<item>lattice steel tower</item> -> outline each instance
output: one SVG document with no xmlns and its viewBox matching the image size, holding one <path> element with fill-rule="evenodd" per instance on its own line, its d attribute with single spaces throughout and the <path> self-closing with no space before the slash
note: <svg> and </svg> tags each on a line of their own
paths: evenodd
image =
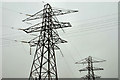
<svg viewBox="0 0 120 80">
<path fill-rule="evenodd" d="M 29 27 L 25 29 L 20 29 L 18 30 L 22 30 L 27 33 L 33 33 L 37 32 L 40 34 L 34 34 L 35 37 L 36 35 L 36 37 L 29 41 L 21 41 L 24 43 L 29 43 L 30 47 L 30 51 L 31 49 L 31 47 L 36 47 L 33 61 L 30 73 L 29 80 L 39 79 L 38 80 L 44 79 L 53 80 L 53 79 L 58 80 L 57 69 L 56 61 L 55 50 L 60 50 L 60 48 L 56 45 L 60 43 L 64 43 L 68 42 L 60 38 L 58 34 L 56 29 L 68 27 L 71 27 L 71 24 L 68 22 L 59 22 L 56 17 L 56 16 L 65 14 L 69 13 L 78 12 L 77 10 L 70 10 L 56 9 L 51 7 L 48 3 L 44 5 L 44 9 L 32 15 L 28 15 L 27 13 L 28 18 L 24 19 L 23 22 L 27 22 L 28 24 L 28 21 L 41 19 L 42 17 L 42 22 L 36 24 Z"/>
<path fill-rule="evenodd" d="M 81 61 L 75 63 L 78 64 L 87 64 L 88 66 L 86 68 L 78 70 L 81 72 L 82 71 L 88 71 L 88 74 L 83 77 L 81 77 L 82 79 L 87 80 L 95 80 L 96 78 L 100 78 L 102 76 L 98 76 L 94 74 L 94 71 L 101 70 L 103 70 L 103 68 L 99 68 L 93 67 L 93 63 L 105 62 L 103 61 L 106 61 L 101 59 L 101 60 L 96 59 L 98 58 L 94 58 L 90 56 L 86 58 L 81 60 Z"/>
</svg>

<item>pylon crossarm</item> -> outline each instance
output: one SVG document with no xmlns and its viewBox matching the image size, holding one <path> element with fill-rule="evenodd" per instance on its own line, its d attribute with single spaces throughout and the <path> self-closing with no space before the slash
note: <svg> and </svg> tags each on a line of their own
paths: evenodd
<svg viewBox="0 0 120 80">
<path fill-rule="evenodd" d="M 89 70 L 86 68 L 81 69 L 79 70 L 80 72 Z"/>
<path fill-rule="evenodd" d="M 78 12 L 78 10 L 67 10 L 57 9 L 53 8 L 52 11 L 52 12 L 51 16 L 55 16 L 64 15 L 65 14 Z M 28 15 L 31 16 L 25 19 L 21 21 L 24 21 L 22 22 L 33 20 L 39 19 L 43 18 L 43 13 L 40 13 L 45 9 L 41 10 L 36 13 L 32 15 Z"/>
<path fill-rule="evenodd" d="M 89 62 L 85 61 L 83 62 L 77 62 L 74 64 L 87 64 Z"/>
<path fill-rule="evenodd" d="M 39 24 L 36 24 L 25 29 L 20 29 L 18 30 L 22 30 L 27 33 L 38 32 L 45 30 L 45 29 L 42 28 L 42 25 L 39 25 L 42 23 L 37 23 Z M 61 22 L 57 23 L 59 22 L 54 22 L 53 27 L 50 28 L 55 29 L 57 29 L 69 27 L 72 27 L 70 23 L 68 22 Z M 48 30 L 47 28 L 46 30 Z"/>
<path fill-rule="evenodd" d="M 27 33 L 38 32 L 42 31 L 41 27 L 33 27 L 35 28 L 30 27 L 32 28 L 20 29 Z"/>
<path fill-rule="evenodd" d="M 30 47 L 33 47 L 37 45 L 38 43 L 38 39 L 36 38 L 34 39 L 33 39 L 27 42 L 28 41 L 21 41 L 21 42 L 30 44 Z M 54 43 L 53 41 L 54 44 L 67 43 L 67 41 L 60 38 L 54 38 Z M 60 49 L 56 44 L 54 47 L 56 50 Z M 42 44 L 41 40 L 39 44 L 41 44 L 42 46 Z M 46 43 L 45 45 L 47 45 Z"/>
<path fill-rule="evenodd" d="M 107 60 L 96 61 L 98 60 L 93 60 L 92 63 L 94 63 L 105 62 Z"/>
<path fill-rule="evenodd" d="M 33 20 L 37 19 L 42 18 L 41 12 L 44 10 L 41 10 L 36 13 L 32 15 L 29 15 L 31 16 L 25 19 L 21 21 L 24 21 L 22 22 Z M 38 17 L 36 16 L 41 15 L 41 18 L 40 16 Z"/>
<path fill-rule="evenodd" d="M 53 16 L 57 16 L 66 14 L 78 12 L 78 10 L 69 10 L 65 9 L 67 10 L 63 9 L 59 9 L 53 8 L 53 12 L 54 12 Z"/>
<path fill-rule="evenodd" d="M 87 64 L 88 63 L 87 59 L 89 58 L 85 58 L 77 62 L 74 63 L 76 64 Z"/>
<path fill-rule="evenodd" d="M 68 22 L 58 22 L 60 23 L 56 22 L 54 24 L 54 28 L 52 29 L 57 29 L 69 27 L 72 27 L 70 23 Z"/>
<path fill-rule="evenodd" d="M 38 40 L 39 36 L 38 36 L 34 38 L 29 41 L 20 41 L 23 43 L 27 43 L 31 46 L 36 46 L 38 42 L 39 38 Z"/>
<path fill-rule="evenodd" d="M 99 70 L 105 70 L 102 68 L 93 67 L 93 69 L 94 71 Z"/>
<path fill-rule="evenodd" d="M 53 43 L 55 44 L 66 43 L 67 43 L 67 41 L 60 38 L 55 38 Z"/>
<path fill-rule="evenodd" d="M 82 59 L 81 61 L 74 63 L 77 64 L 87 64 L 88 62 L 88 58 L 84 58 L 86 59 Z M 97 63 L 107 61 L 105 60 L 96 60 L 92 58 L 92 62 L 91 60 L 92 63 Z"/>
<path fill-rule="evenodd" d="M 95 71 L 100 70 L 105 70 L 103 68 L 99 68 L 93 67 L 94 72 Z M 84 71 L 88 71 L 88 67 L 78 70 L 81 72 Z"/>
<path fill-rule="evenodd" d="M 90 76 L 88 75 L 86 75 L 80 78 L 84 79 L 88 79 L 90 77 L 91 79 L 93 76 L 91 73 Z M 94 76 L 96 79 L 102 77 L 100 76 L 94 75 Z"/>
</svg>

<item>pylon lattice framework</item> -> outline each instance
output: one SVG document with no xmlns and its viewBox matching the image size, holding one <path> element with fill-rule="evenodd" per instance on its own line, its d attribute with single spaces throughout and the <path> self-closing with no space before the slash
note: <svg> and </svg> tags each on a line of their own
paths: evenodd
<svg viewBox="0 0 120 80">
<path fill-rule="evenodd" d="M 79 11 L 73 10 L 68 10 L 52 9 L 52 8 L 49 4 L 45 4 L 47 5 L 44 5 L 44 9 L 32 15 L 28 15 L 31 16 L 27 18 L 22 21 L 25 22 L 38 19 L 42 18 L 42 23 L 38 23 L 25 29 L 19 29 L 25 31 L 27 33 L 39 32 L 40 34 L 33 39 L 27 42 L 25 41 L 21 41 L 24 43 L 29 43 L 30 47 L 31 50 L 31 47 L 36 47 L 36 48 L 33 61 L 30 73 L 29 80 L 37 79 L 41 80 L 42 79 L 46 80 L 45 79 L 51 80 L 53 79 L 58 80 L 57 71 L 56 61 L 55 50 L 60 50 L 60 48 L 56 45 L 60 43 L 64 43 L 68 42 L 60 38 L 56 30 L 57 29 L 67 27 L 71 27 L 71 24 L 68 22 L 59 22 L 55 16 L 61 15 L 69 13 L 77 12 Z M 42 12 L 44 13 L 41 13 Z"/>
<path fill-rule="evenodd" d="M 75 63 L 78 64 L 87 64 L 88 66 L 86 68 L 78 70 L 81 72 L 82 71 L 88 71 L 88 74 L 83 77 L 81 77 L 82 79 L 87 80 L 95 80 L 96 78 L 100 78 L 102 76 L 98 76 L 94 74 L 94 71 L 101 70 L 105 70 L 102 68 L 93 67 L 93 63 L 97 63 L 107 61 L 105 60 L 96 60 L 92 57 L 90 56 L 86 58 L 81 60 L 81 61 Z"/>
</svg>

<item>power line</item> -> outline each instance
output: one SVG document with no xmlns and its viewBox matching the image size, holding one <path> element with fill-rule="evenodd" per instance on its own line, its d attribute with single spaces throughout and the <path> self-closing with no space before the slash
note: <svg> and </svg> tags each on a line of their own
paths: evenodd
<svg viewBox="0 0 120 80">
<path fill-rule="evenodd" d="M 3 9 L 1 10 L 7 10 L 14 13 L 22 14 L 28 16 L 29 16 L 31 15 L 21 12 L 11 9 L 3 7 L 0 7 L 1 8 Z"/>
<path fill-rule="evenodd" d="M 92 23 L 91 25 L 88 25 L 86 26 L 86 24 L 88 24 L 87 22 L 86 24 L 81 24 L 81 25 L 78 25 L 78 26 L 85 26 L 85 28 L 83 27 L 82 28 L 80 27 L 77 28 L 77 30 L 81 30 L 86 28 L 87 29 L 88 26 L 88 30 L 89 28 L 94 28 L 95 27 L 96 28 L 96 26 L 92 26 L 92 25 L 102 25 L 103 26 L 103 23 L 108 25 L 109 23 L 111 23 L 111 19 L 103 21 L 102 24 L 98 24 L 95 22 Z M 72 31 L 76 32 L 76 30 L 75 30 L 76 28 L 75 29 L 73 28 L 73 30 L 71 30 L 71 33 L 72 33 Z M 13 33 L 11 35 L 14 34 L 14 35 L 17 35 L 15 33 Z M 112 21 L 112 22 L 116 22 L 117 23 L 116 21 Z M 8 25 L 4 25 L 8 27 Z M 74 27 L 77 27 L 77 26 L 74 26 Z M 14 29 L 11 27 L 11 29 Z M 6 35 L 3 35 L 5 37 Z M 92 24 L 95 23 L 95 24 Z M 89 26 L 92 26 L 92 27 Z M 17 30 L 17 28 L 16 29 Z M 80 28 L 81 28 L 81 29 Z M 9 35 L 9 34 L 8 34 Z"/>
<path fill-rule="evenodd" d="M 100 25 L 103 27 L 94 26 L 90 28 L 86 28 L 78 29 L 74 31 L 68 32 L 66 32 L 68 35 L 71 34 L 82 32 L 93 31 L 93 30 L 102 29 L 114 27 L 117 27 L 117 24 L 110 24 L 108 25 Z"/>
<path fill-rule="evenodd" d="M 113 28 L 117 28 L 117 27 L 114 27 L 114 25 L 111 25 L 109 26 L 107 25 L 108 27 L 104 26 L 103 27 L 96 27 L 96 28 L 92 28 L 92 29 L 87 28 L 89 29 L 81 30 L 81 31 L 78 31 L 83 33 L 84 32 L 92 31 L 97 29 L 105 29 L 106 28 L 107 29 L 107 28 L 112 28 L 113 27 Z M 76 32 L 71 34 L 69 33 L 69 34 L 67 33 L 67 35 L 65 35 L 65 36 L 70 36 L 70 35 L 73 36 L 74 34 L 80 34 L 80 33 Z M 88 33 L 89 35 L 91 32 Z M 107 30 L 105 30 L 106 32 Z M 81 34 L 84 35 L 84 34 Z M 99 31 L 100 32 L 100 31 Z M 18 35 L 17 36 L 18 36 Z M 22 36 L 22 35 L 21 35 Z M 64 36 L 64 35 L 63 36 Z M 4 39 L 4 38 L 3 38 Z M 29 39 L 29 38 L 28 39 Z"/>
<path fill-rule="evenodd" d="M 76 25 L 72 27 L 75 27 L 71 31 L 75 31 L 77 29 L 78 31 L 79 29 L 84 29 L 84 28 L 92 28 L 92 27 L 96 27 L 96 26 L 104 26 L 104 25 L 108 25 L 112 23 L 116 23 L 117 24 L 118 21 L 115 20 L 114 21 L 108 21 L 106 20 L 105 22 L 97 23 L 96 22 L 93 22 L 89 24 L 87 22 L 86 24 L 80 24 L 80 25 Z M 95 26 L 95 25 L 97 25 Z M 93 26 L 91 27 L 91 26 Z M 87 24 L 87 25 L 86 24 Z M 67 31 L 67 30 L 66 30 Z"/>
<path fill-rule="evenodd" d="M 89 33 L 86 33 L 82 34 L 78 33 L 67 35 L 65 35 L 63 36 L 71 38 L 76 37 L 82 37 L 86 35 L 95 34 L 96 33 L 109 31 L 114 30 L 118 27 L 114 27 L 110 29 L 95 31 L 93 32 L 84 31 L 87 32 Z"/>
<path fill-rule="evenodd" d="M 79 22 L 83 22 L 89 21 L 93 20 L 91 21 L 98 19 L 96 20 L 101 19 L 102 19 L 111 17 L 116 16 L 116 18 L 118 13 L 114 13 L 110 14 L 97 17 L 87 19 L 83 20 L 77 20 L 71 21 L 75 23 L 78 21 Z"/>
</svg>

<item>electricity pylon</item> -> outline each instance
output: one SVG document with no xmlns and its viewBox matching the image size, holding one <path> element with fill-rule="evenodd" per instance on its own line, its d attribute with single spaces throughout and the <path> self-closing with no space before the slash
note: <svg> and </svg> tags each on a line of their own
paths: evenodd
<svg viewBox="0 0 120 80">
<path fill-rule="evenodd" d="M 68 10 L 56 9 L 51 7 L 48 3 L 44 5 L 44 9 L 32 15 L 28 15 L 26 16 L 30 16 L 22 21 L 25 22 L 27 22 L 33 20 L 38 20 L 42 18 L 42 22 L 36 24 L 27 28 L 23 29 L 19 29 L 19 30 L 23 30 L 25 32 L 30 34 L 30 33 L 33 33 L 38 32 L 39 34 L 40 35 L 32 34 L 31 35 L 37 36 L 36 37 L 29 41 L 21 41 L 24 43 L 29 43 L 30 47 L 30 51 L 31 49 L 31 47 L 36 47 L 36 48 L 35 52 L 31 69 L 30 73 L 29 80 L 35 80 L 35 79 L 39 80 L 43 80 L 47 79 L 50 80 L 54 80 L 52 79 L 58 80 L 57 69 L 56 61 L 55 50 L 60 50 L 60 49 L 57 45 L 57 44 L 62 43 L 66 43 L 68 42 L 60 38 L 56 29 L 64 28 L 67 27 L 71 27 L 71 24 L 68 22 L 59 22 L 56 17 L 56 16 L 70 13 L 79 12 L 76 10 Z"/>
<path fill-rule="evenodd" d="M 86 68 L 78 70 L 81 72 L 82 71 L 88 71 L 88 74 L 83 77 L 81 77 L 82 79 L 87 80 L 95 80 L 96 78 L 100 78 L 102 76 L 98 76 L 94 74 L 94 71 L 101 70 L 105 70 L 102 68 L 93 67 L 93 63 L 105 62 L 104 61 L 106 60 L 97 60 L 99 59 L 95 60 L 97 59 L 90 56 L 86 58 L 81 60 L 81 61 L 74 63 L 77 64 L 87 64 L 88 66 Z"/>
</svg>

